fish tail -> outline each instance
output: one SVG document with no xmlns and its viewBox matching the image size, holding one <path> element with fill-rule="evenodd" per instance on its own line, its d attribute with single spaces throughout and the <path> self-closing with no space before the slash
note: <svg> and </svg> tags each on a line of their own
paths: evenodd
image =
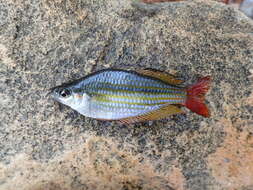
<svg viewBox="0 0 253 190">
<path fill-rule="evenodd" d="M 186 107 L 192 111 L 196 113 L 205 117 L 210 117 L 210 113 L 207 107 L 204 102 L 204 98 L 210 86 L 211 81 L 211 77 L 209 76 L 205 76 L 207 77 L 200 78 L 198 82 L 197 83 L 192 85 L 187 88 L 187 98 L 185 104 Z"/>
</svg>

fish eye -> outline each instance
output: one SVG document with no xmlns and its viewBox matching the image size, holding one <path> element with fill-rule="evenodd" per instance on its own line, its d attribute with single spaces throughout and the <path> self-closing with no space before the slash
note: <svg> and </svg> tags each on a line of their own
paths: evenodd
<svg viewBox="0 0 253 190">
<path fill-rule="evenodd" d="M 71 95 L 71 91 L 68 89 L 62 89 L 59 91 L 59 95 L 64 98 L 69 97 Z"/>
</svg>

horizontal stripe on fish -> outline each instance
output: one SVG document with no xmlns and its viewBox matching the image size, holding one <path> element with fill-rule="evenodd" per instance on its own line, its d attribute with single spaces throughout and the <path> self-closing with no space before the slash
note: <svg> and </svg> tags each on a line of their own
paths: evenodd
<svg viewBox="0 0 253 190">
<path fill-rule="evenodd" d="M 168 85 L 158 86 L 151 86 L 153 85 L 149 83 L 148 85 L 144 86 L 140 83 L 138 86 L 138 84 L 134 85 L 130 84 L 118 84 L 112 83 L 106 82 L 108 83 L 103 82 L 99 82 L 97 83 L 93 82 L 85 86 L 86 89 L 95 88 L 95 89 L 104 88 L 122 89 L 134 90 L 139 89 L 145 89 L 157 91 L 162 92 L 185 93 L 185 89 L 182 89 L 177 87 L 173 87 Z"/>
<path fill-rule="evenodd" d="M 119 85 L 128 85 L 137 86 L 141 86 L 145 88 L 145 87 L 149 87 L 151 86 L 155 88 L 155 87 L 158 88 L 166 88 L 167 85 L 163 83 L 157 81 L 151 80 L 147 81 L 143 82 L 145 81 L 129 80 L 112 79 L 109 80 L 108 78 L 108 81 L 96 81 L 100 83 Z"/>
<path fill-rule="evenodd" d="M 117 105 L 123 105 L 127 104 L 132 105 L 137 105 L 152 106 L 164 104 L 168 103 L 167 101 L 159 102 L 148 102 L 150 101 L 142 102 L 132 102 L 126 99 L 127 100 L 115 100 L 109 97 L 101 96 L 96 96 L 98 97 L 94 97 L 92 98 L 96 101 L 102 102 L 106 102 L 113 103 Z"/>
<path fill-rule="evenodd" d="M 122 96 L 116 95 L 110 95 L 100 94 L 96 94 L 94 97 L 94 99 L 107 102 L 113 102 L 117 103 L 119 101 L 123 103 L 129 104 L 134 103 L 132 104 L 136 103 L 147 104 L 147 105 L 152 104 L 161 104 L 159 103 L 165 104 L 163 103 L 176 104 L 182 103 L 186 100 L 185 99 L 181 97 L 169 98 L 168 97 L 158 98 L 157 97 L 149 98 L 142 96 L 136 97 L 132 97 L 121 95 Z"/>
<path fill-rule="evenodd" d="M 132 94 L 122 93 L 114 93 L 110 91 L 105 91 L 102 93 L 96 92 L 92 93 L 92 95 L 97 96 L 106 96 L 114 98 L 130 99 L 143 100 L 165 100 L 169 99 L 176 100 L 180 100 L 185 99 L 183 98 L 186 97 L 181 94 L 167 94 L 163 96 L 158 96 L 155 94 L 148 94 L 151 96 L 142 96 L 145 94 L 139 93 Z"/>
<path fill-rule="evenodd" d="M 187 92 L 183 89 L 179 88 L 172 88 L 169 86 L 168 86 L 165 88 L 161 88 L 149 86 L 145 87 L 141 86 L 135 86 L 124 84 L 126 85 L 121 85 L 106 83 L 94 83 L 96 82 L 92 83 L 83 87 L 84 88 L 79 89 L 80 92 L 84 91 L 88 92 L 91 91 L 95 92 L 99 90 L 115 91 L 119 90 L 120 91 L 130 91 L 137 92 L 150 93 L 154 93 L 158 94 L 160 93 L 162 94 L 167 93 L 165 94 L 172 93 L 182 94 L 185 95 L 186 93 Z"/>
<path fill-rule="evenodd" d="M 142 105 L 134 105 L 124 104 L 120 104 L 109 102 L 102 102 L 94 101 L 92 104 L 92 106 L 93 110 L 106 111 L 115 112 L 115 114 L 120 114 L 127 113 L 125 114 L 140 112 L 138 113 L 144 112 L 155 109 L 157 109 L 163 105 L 148 106 Z"/>
<path fill-rule="evenodd" d="M 150 91 L 152 92 L 136 91 L 127 90 L 117 89 L 108 88 L 104 88 L 102 89 L 90 89 L 87 91 L 86 92 L 92 96 L 98 93 L 100 94 L 109 95 L 121 95 L 131 97 L 144 97 L 149 98 L 147 97 L 154 98 L 166 97 L 169 98 L 175 98 L 179 97 L 184 98 L 186 97 L 186 92 L 178 94 L 179 93 L 173 92 L 164 92 Z"/>
<path fill-rule="evenodd" d="M 95 101 L 93 102 L 96 107 L 97 105 L 97 108 L 102 109 L 109 110 L 114 109 L 116 110 L 121 109 L 123 111 L 127 111 L 142 110 L 146 110 L 151 107 L 150 106 L 142 105 L 136 105 L 122 104 L 120 105 L 116 103 L 110 102 L 105 102 Z"/>
</svg>

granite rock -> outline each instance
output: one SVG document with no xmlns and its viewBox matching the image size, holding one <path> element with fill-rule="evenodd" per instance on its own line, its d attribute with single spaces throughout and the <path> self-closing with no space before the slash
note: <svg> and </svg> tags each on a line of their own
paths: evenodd
<svg viewBox="0 0 253 190">
<path fill-rule="evenodd" d="M 253 81 L 253 21 L 237 10 L 218 2 L 199 0 L 165 3 L 147 4 L 136 1 L 110 0 L 27 0 L 23 1 L 9 0 L 1 0 L 0 5 L 0 120 L 0 189 L 7 190 L 17 189 L 21 190 L 118 189 L 161 189 L 176 190 L 231 189 L 244 190 L 253 189 Z M 213 79 L 212 87 L 206 98 L 212 114 L 211 118 L 204 118 L 185 109 L 185 114 L 177 115 L 158 121 L 128 125 L 120 125 L 115 122 L 103 122 L 84 117 L 67 107 L 59 105 L 45 95 L 51 87 L 77 79 L 91 72 L 110 67 L 127 69 L 152 68 L 171 72 L 186 81 L 185 85 L 191 84 L 200 76 L 210 75 Z"/>
</svg>

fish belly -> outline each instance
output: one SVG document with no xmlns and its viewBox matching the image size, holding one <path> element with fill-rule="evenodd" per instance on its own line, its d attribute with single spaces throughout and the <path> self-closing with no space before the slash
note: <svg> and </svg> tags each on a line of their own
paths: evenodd
<svg viewBox="0 0 253 190">
<path fill-rule="evenodd" d="M 138 115 L 142 115 L 151 111 L 158 109 L 161 106 L 148 106 L 144 107 L 144 106 L 138 109 L 135 108 L 137 107 L 125 107 L 121 105 L 113 106 L 103 105 L 95 103 L 92 103 L 90 109 L 90 111 L 85 115 L 87 116 L 99 119 L 112 120 L 116 120 L 124 118 L 138 116 Z"/>
</svg>

